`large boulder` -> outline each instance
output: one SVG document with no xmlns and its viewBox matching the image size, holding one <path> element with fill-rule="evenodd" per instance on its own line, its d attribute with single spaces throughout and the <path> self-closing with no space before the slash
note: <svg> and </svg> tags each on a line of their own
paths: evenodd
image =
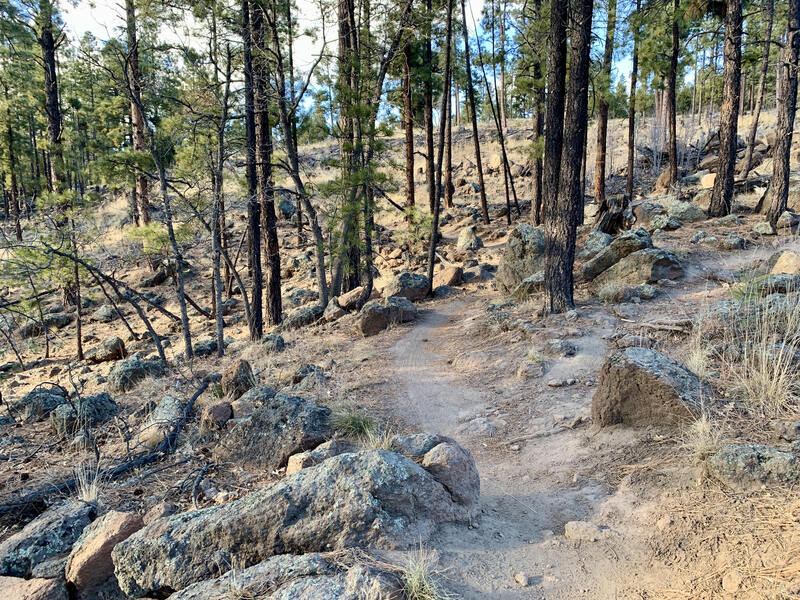
<svg viewBox="0 0 800 600">
<path fill-rule="evenodd" d="M 50 508 L 28 524 L 20 531 L 0 543 L 0 575 L 19 577 L 30 577 L 32 569 L 46 560 L 70 551 L 74 543 L 83 531 L 97 516 L 96 504 L 77 501 L 69 501 Z"/>
<path fill-rule="evenodd" d="M 420 300 L 426 297 L 429 286 L 428 278 L 424 275 L 408 272 L 410 271 L 403 271 L 392 279 L 383 291 L 384 298 L 395 297 L 403 297 L 413 301 Z"/>
<path fill-rule="evenodd" d="M 314 467 L 303 470 L 228 504 L 180 514 L 154 522 L 117 545 L 112 552 L 116 575 L 121 589 L 130 596 L 155 595 L 162 596 L 213 576 L 218 565 L 230 565 L 235 557 L 250 566 L 278 554 L 339 550 L 354 547 L 405 548 L 425 542 L 440 523 L 469 520 L 475 509 L 459 503 L 432 474 L 410 459 L 391 451 L 370 450 L 336 456 Z"/>
<path fill-rule="evenodd" d="M 7 600 L 68 600 L 69 598 L 64 582 L 56 579 L 40 578 L 25 579 L 16 577 L 8 577 L 0 576 L 0 589 Z"/>
<path fill-rule="evenodd" d="M 24 421 L 33 422 L 42 421 L 48 418 L 52 411 L 62 404 L 67 403 L 67 397 L 65 389 L 59 386 L 40 385 L 35 388 L 23 396 L 20 400 L 12 403 L 9 408 L 9 412 L 15 417 Z"/>
<path fill-rule="evenodd" d="M 611 244 L 614 238 L 609 234 L 595 230 L 590 233 L 587 237 L 580 252 L 576 255 L 583 260 L 588 260 L 594 257 L 598 254 L 605 248 Z"/>
<path fill-rule="evenodd" d="M 509 235 L 506 242 L 504 253 L 497 272 L 496 282 L 500 291 L 507 294 L 512 293 L 523 280 L 543 268 L 544 250 L 544 237 L 542 231 L 526 223 L 521 223 L 516 226 Z"/>
<path fill-rule="evenodd" d="M 706 212 L 696 205 L 691 202 L 677 200 L 668 204 L 667 208 L 669 216 L 677 219 L 682 222 L 697 222 L 706 220 L 708 216 Z"/>
<path fill-rule="evenodd" d="M 52 312 L 44 315 L 42 320 L 31 320 L 19 329 L 19 335 L 22 339 L 26 339 L 38 336 L 43 334 L 45 330 L 60 329 L 69 324 L 75 318 L 71 315 L 60 312 Z"/>
<path fill-rule="evenodd" d="M 215 600 L 232 597 L 272 600 L 306 599 L 311 600 L 362 600 L 366 599 L 401 600 L 405 597 L 402 586 L 396 575 L 373 566 L 354 565 L 350 566 L 344 565 L 334 557 L 327 558 L 317 553 L 300 555 L 285 554 L 272 557 L 251 567 L 226 574 L 217 578 L 193 584 L 171 596 L 169 600 Z"/>
<path fill-rule="evenodd" d="M 160 360 L 145 360 L 138 356 L 134 356 L 120 362 L 113 367 L 109 373 L 108 380 L 108 388 L 112 393 L 117 392 L 125 392 L 131 390 L 142 380 L 149 376 L 157 377 L 163 375 L 164 371 L 164 366 Z"/>
<path fill-rule="evenodd" d="M 478 236 L 474 225 L 471 225 L 461 230 L 457 239 L 456 248 L 461 251 L 473 251 L 482 248 L 484 245 L 480 237 Z"/>
<path fill-rule="evenodd" d="M 637 251 L 653 247 L 652 239 L 645 229 L 638 228 L 633 230 L 625 231 L 617 237 L 607 246 L 598 252 L 595 257 L 591 259 L 583 265 L 582 270 L 583 278 L 588 281 L 592 280 L 627 256 Z"/>
<path fill-rule="evenodd" d="M 779 450 L 771 446 L 756 444 L 728 444 L 708 458 L 707 462 L 710 473 L 734 488 L 745 490 L 759 488 L 764 485 L 794 485 L 800 481 L 800 461 L 795 454 Z"/>
<path fill-rule="evenodd" d="M 86 360 L 96 363 L 117 360 L 126 356 L 126 352 L 125 345 L 122 339 L 116 336 L 108 336 L 101 341 L 98 345 L 88 350 L 85 356 Z"/>
<path fill-rule="evenodd" d="M 236 424 L 222 440 L 216 452 L 225 460 L 241 465 L 254 466 L 270 471 L 285 466 L 291 455 L 314 448 L 330 437 L 332 433 L 330 422 L 331 411 L 326 407 L 321 407 L 300 397 L 283 394 L 279 394 L 265 400 L 262 405 L 255 409 L 251 417 Z"/>
<path fill-rule="evenodd" d="M 372 336 L 385 329 L 391 324 L 405 323 L 414 320 L 418 314 L 418 310 L 411 301 L 403 297 L 390 297 L 383 300 L 373 300 L 365 304 L 357 316 L 355 322 L 356 329 L 364 336 Z"/>
<path fill-rule="evenodd" d="M 111 554 L 113 547 L 143 527 L 142 517 L 133 512 L 121 512 L 111 510 L 85 528 L 79 539 L 74 544 L 68 558 L 65 570 L 66 580 L 84 595 L 103 584 L 114 575 Z"/>
<path fill-rule="evenodd" d="M 800 252 L 790 251 L 787 250 L 780 253 L 775 262 L 771 270 L 771 274 L 777 274 L 800 275 Z"/>
<path fill-rule="evenodd" d="M 93 427 L 110 419 L 118 413 L 118 406 L 110 395 L 105 392 L 77 399 L 60 405 L 50 413 L 50 424 L 57 435 L 62 436 L 75 434 L 84 427 Z"/>
<path fill-rule="evenodd" d="M 288 315 L 281 324 L 281 329 L 288 330 L 298 329 L 312 324 L 319 320 L 324 315 L 325 307 L 315 304 L 300 307 Z"/>
<path fill-rule="evenodd" d="M 118 314 L 117 310 L 110 304 L 104 304 L 97 309 L 91 316 L 92 319 L 97 321 L 106 323 L 112 321 L 117 318 Z"/>
<path fill-rule="evenodd" d="M 594 285 L 598 288 L 607 283 L 622 285 L 637 285 L 657 282 L 664 279 L 677 279 L 683 275 L 683 269 L 678 258 L 673 253 L 662 249 L 649 248 L 631 253 L 612 266 L 601 273 L 594 280 Z"/>
<path fill-rule="evenodd" d="M 619 423 L 641 426 L 654 425 L 672 425 L 692 419 L 700 413 L 703 401 L 710 398 L 710 389 L 695 374 L 679 363 L 653 350 L 642 347 L 629 347 L 610 356 L 602 368 L 597 389 L 592 401 L 592 418 L 594 423 L 602 427 Z"/>
<path fill-rule="evenodd" d="M 456 266 L 448 266 L 439 271 L 434 275 L 433 282 L 433 287 L 436 288 L 442 286 L 459 286 L 463 281 L 463 268 Z"/>
<path fill-rule="evenodd" d="M 227 367 L 222 376 L 221 383 L 222 393 L 231 400 L 236 400 L 253 387 L 256 383 L 256 379 L 248 362 L 242 359 L 237 359 Z"/>
<path fill-rule="evenodd" d="M 184 406 L 182 402 L 174 396 L 168 395 L 161 399 L 139 429 L 135 437 L 134 442 L 136 446 L 142 445 L 147 448 L 154 448 L 171 432 L 179 419 L 183 417 Z"/>
</svg>

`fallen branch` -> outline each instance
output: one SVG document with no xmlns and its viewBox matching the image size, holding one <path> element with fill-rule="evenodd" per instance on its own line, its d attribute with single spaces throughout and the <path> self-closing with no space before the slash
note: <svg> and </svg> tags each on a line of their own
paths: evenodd
<svg viewBox="0 0 800 600">
<path fill-rule="evenodd" d="M 194 406 L 197 399 L 208 387 L 210 382 L 206 379 L 192 396 L 185 407 L 181 416 L 175 423 L 169 433 L 153 451 L 148 454 L 101 471 L 96 476 L 105 481 L 111 481 L 135 469 L 167 457 L 174 451 L 177 439 Z M 59 483 L 43 487 L 4 504 L 0 504 L 0 516 L 15 512 L 19 512 L 34 516 L 38 515 L 47 508 L 47 500 L 53 496 L 70 494 L 76 491 L 78 483 L 75 476 Z"/>
</svg>

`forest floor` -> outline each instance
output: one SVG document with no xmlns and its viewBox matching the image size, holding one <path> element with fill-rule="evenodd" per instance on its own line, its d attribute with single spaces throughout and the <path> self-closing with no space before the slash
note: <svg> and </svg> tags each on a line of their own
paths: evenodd
<svg viewBox="0 0 800 600">
<path fill-rule="evenodd" d="M 287 350 L 271 355 L 249 340 L 240 305 L 226 319 L 225 333 L 232 338 L 224 356 L 182 360 L 180 329 L 166 317 L 149 310 L 155 328 L 166 336 L 172 369 L 166 377 L 148 378 L 131 391 L 114 396 L 121 409 L 119 418 L 98 431 L 98 451 L 107 465 L 126 456 L 125 434 L 149 405 L 170 393 L 186 400 L 207 372 L 222 372 L 236 357 L 249 360 L 260 384 L 287 388 L 299 366 L 313 363 L 324 370 L 325 382 L 299 393 L 336 411 L 358 411 L 372 415 L 383 429 L 395 432 L 430 431 L 451 436 L 473 453 L 481 478 L 481 508 L 473 524 L 444 526 L 424 547 L 437 551 L 442 584 L 454 598 L 481 599 L 780 599 L 800 596 L 800 493 L 785 488 L 737 492 L 710 478 L 694 457 L 687 430 L 671 428 L 593 427 L 589 412 L 601 367 L 621 335 L 637 336 L 664 354 L 682 361 L 691 351 L 695 334 L 661 328 L 662 323 L 696 318 L 715 302 L 730 298 L 732 274 L 756 267 L 779 249 L 800 250 L 798 236 L 753 236 L 751 227 L 762 218 L 743 210 L 741 225 L 725 229 L 749 240 L 746 250 L 723 251 L 689 241 L 701 230 L 720 235 L 711 222 L 687 223 L 675 231 L 655 233 L 653 243 L 680 256 L 685 277 L 661 287 L 652 301 L 603 302 L 582 285 L 576 288 L 576 312 L 540 317 L 541 298 L 513 302 L 498 293 L 492 280 L 478 278 L 456 289 L 453 296 L 419 302 L 420 318 L 365 339 L 354 331 L 352 316 L 294 331 L 282 331 Z M 180 448 L 171 462 L 104 486 L 102 501 L 114 509 L 144 511 L 157 502 L 170 501 L 185 509 L 232 500 L 283 476 L 212 460 L 222 432 L 210 433 L 193 426 L 182 434 Z M 70 475 L 76 465 L 91 464 L 94 453 L 52 436 L 47 422 L 14 424 L 0 435 L 0 499 Z M 44 381 L 79 388 L 83 395 L 103 391 L 112 363 L 76 364 L 69 328 L 54 336 L 50 356 L 0 381 L 4 402 L 13 401 Z M 493 268 L 500 263 L 509 229 L 503 217 L 502 180 L 496 173 L 488 179 L 493 224 L 475 226 L 485 245 L 470 257 Z M 442 252 L 452 252 L 460 229 L 474 223 L 478 195 L 458 192 L 450 221 L 443 228 Z M 154 355 L 151 343 L 128 336 L 119 323 L 86 322 L 83 330 L 87 346 L 109 335 L 123 336 L 129 354 Z M 202 305 L 210 304 L 207 254 L 201 244 L 188 256 L 197 273 L 188 280 L 188 292 Z M 300 267 L 286 273 L 284 295 L 286 312 L 310 300 L 293 292 L 314 289 L 314 278 Z M 725 440 L 764 439 L 770 423 L 727 422 Z M 379 287 L 397 268 L 421 266 L 417 259 L 385 259 L 398 243 L 382 240 Z M 310 246 L 297 247 L 294 226 L 281 221 L 283 263 L 292 265 Z M 118 227 L 108 227 L 100 248 L 110 256 L 124 256 L 131 248 Z M 119 267 L 116 275 L 134 285 L 150 273 L 144 261 L 137 266 Z M 192 311 L 191 322 L 197 341 L 213 336 L 213 322 Z M 224 496 L 195 497 L 193 486 L 200 471 Z M 402 229 L 402 217 L 389 209 L 379 220 L 390 231 Z M 116 201 L 98 218 L 118 222 L 125 202 Z M 165 308 L 178 312 L 170 282 L 155 290 L 168 296 Z M 553 351 L 549 340 L 562 340 L 575 348 L 568 356 Z M 196 412 L 220 400 L 208 391 L 199 398 Z M 42 356 L 41 339 L 25 346 L 27 357 Z M 409 552 L 386 552 L 386 559 L 402 565 Z M 0 540 L 20 525 L 7 520 L 0 524 Z M 330 148 L 305 149 L 322 163 Z M 471 148 L 463 143 L 457 156 L 466 161 Z M 751 208 L 756 196 L 736 198 Z M 522 199 L 529 188 L 522 177 L 519 189 Z M 96 290 L 88 291 L 98 304 L 105 301 Z M 534 374 L 519 372 L 522 365 L 533 366 Z M 425 197 L 421 180 L 417 198 Z M 579 246 L 590 230 L 582 229 Z"/>
</svg>

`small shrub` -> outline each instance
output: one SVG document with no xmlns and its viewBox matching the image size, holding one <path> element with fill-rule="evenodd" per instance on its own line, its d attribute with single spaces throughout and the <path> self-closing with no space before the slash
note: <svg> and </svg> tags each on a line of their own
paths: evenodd
<svg viewBox="0 0 800 600">
<path fill-rule="evenodd" d="M 402 571 L 401 576 L 407 597 L 411 600 L 449 600 L 453 597 L 442 589 L 436 581 L 437 572 L 436 568 L 438 561 L 436 553 L 420 547 L 418 551 L 413 551 Z"/>
<path fill-rule="evenodd" d="M 718 451 L 722 437 L 722 428 L 719 423 L 715 422 L 704 412 L 701 417 L 694 421 L 688 428 L 685 433 L 684 445 L 691 453 L 697 463 L 702 463 L 710 456 Z"/>
<path fill-rule="evenodd" d="M 374 419 L 370 416 L 354 410 L 346 410 L 335 415 L 332 422 L 334 429 L 344 436 L 356 438 L 362 438 L 374 431 L 375 427 Z"/>
<path fill-rule="evenodd" d="M 99 498 L 104 482 L 100 472 L 99 463 L 94 469 L 87 465 L 79 466 L 74 469 L 74 473 L 76 481 L 76 488 L 77 498 L 85 502 L 96 502 Z"/>
<path fill-rule="evenodd" d="M 618 302 L 623 292 L 623 288 L 618 284 L 611 282 L 603 283 L 598 290 L 598 297 L 606 304 Z"/>
</svg>

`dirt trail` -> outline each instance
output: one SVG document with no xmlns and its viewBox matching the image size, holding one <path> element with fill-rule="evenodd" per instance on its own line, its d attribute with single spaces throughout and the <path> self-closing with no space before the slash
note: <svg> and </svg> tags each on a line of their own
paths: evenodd
<svg viewBox="0 0 800 600">
<path fill-rule="evenodd" d="M 527 441 L 519 451 L 491 448 L 484 439 L 459 423 L 466 419 L 491 412 L 499 393 L 494 385 L 479 390 L 467 385 L 467 374 L 449 364 L 448 358 L 452 358 L 454 336 L 458 336 L 465 318 L 481 309 L 476 302 L 460 299 L 430 311 L 391 349 L 399 392 L 391 407 L 397 418 L 420 430 L 449 434 L 474 453 L 481 477 L 481 514 L 472 527 L 449 526 L 427 544 L 438 551 L 448 589 L 464 599 L 573 598 L 622 598 L 618 583 L 628 580 L 634 572 L 633 557 L 644 557 L 639 540 L 625 539 L 617 527 L 623 527 L 626 497 L 615 494 L 601 481 L 578 474 L 593 451 L 589 430 L 555 427 L 553 414 L 585 414 L 589 408 L 592 389 L 555 390 L 531 401 L 531 422 L 549 423 L 544 436 Z M 582 338 L 578 356 L 556 362 L 551 372 L 583 372 L 599 368 L 605 346 L 597 336 Z M 566 521 L 600 519 L 605 525 L 598 542 L 564 540 Z M 526 574 L 530 584 L 521 587 L 515 580 L 516 573 Z"/>
</svg>

